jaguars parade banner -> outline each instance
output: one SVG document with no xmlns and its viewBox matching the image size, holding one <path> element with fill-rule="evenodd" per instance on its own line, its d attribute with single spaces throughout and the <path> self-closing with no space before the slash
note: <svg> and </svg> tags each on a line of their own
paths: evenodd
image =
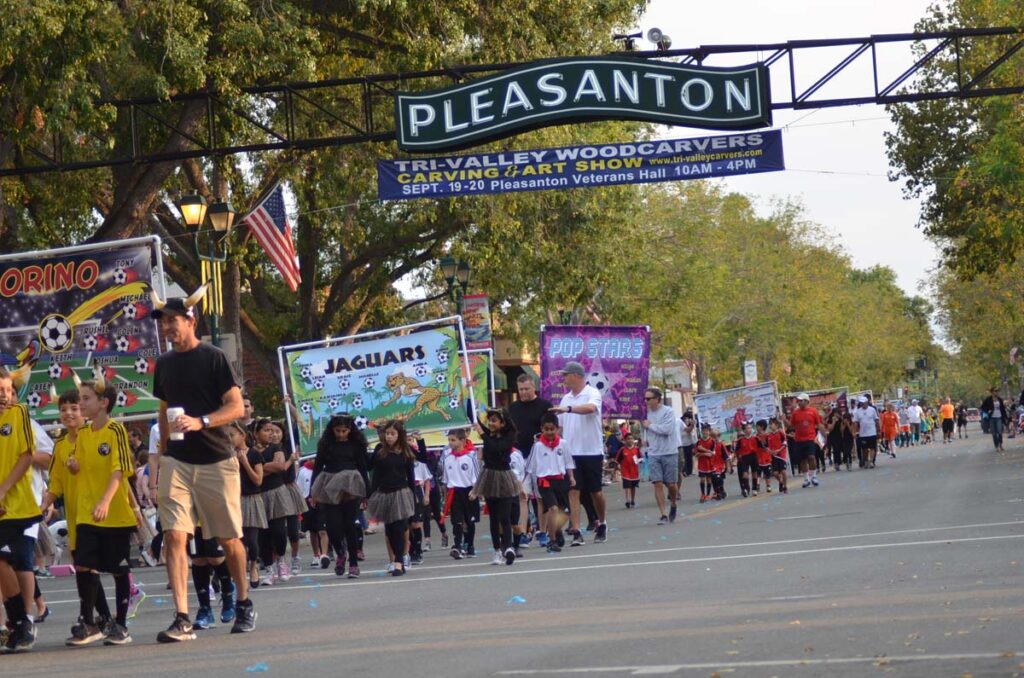
<svg viewBox="0 0 1024 678">
<path fill-rule="evenodd" d="M 779 129 L 708 137 L 569 147 L 418 159 L 378 160 L 378 195 L 380 199 L 432 198 L 659 182 L 727 176 L 785 170 L 782 141 Z"/>
<path fill-rule="evenodd" d="M 706 423 L 720 430 L 724 439 L 730 441 L 735 437 L 743 422 L 770 418 L 777 415 L 779 398 L 775 381 L 771 381 L 743 387 L 696 395 L 694 399 L 696 411 L 702 423 Z"/>
<path fill-rule="evenodd" d="M 844 386 L 806 391 L 809 398 L 809 405 L 823 412 L 827 412 L 833 405 L 838 408 L 841 413 L 845 413 L 848 409 L 850 398 L 848 394 L 848 388 Z M 797 405 L 795 397 L 797 393 L 787 393 L 782 396 L 781 401 L 783 411 L 788 418 Z"/>
<path fill-rule="evenodd" d="M 151 317 L 152 305 L 149 297 L 155 265 L 162 274 L 159 238 L 152 237 L 86 246 L 5 255 L 0 258 L 0 295 L 3 311 L 0 321 L 0 361 L 10 372 L 30 365 L 30 379 L 15 386 L 19 400 L 27 404 L 33 417 L 43 421 L 58 419 L 59 411 L 53 395 L 74 388 L 73 373 L 83 380 L 92 379 L 94 369 L 101 369 L 106 381 L 118 389 L 114 417 L 143 418 L 158 410 L 158 401 L 152 396 L 155 361 L 161 350 L 156 323 Z M 161 274 L 158 293 L 164 294 Z"/>
<path fill-rule="evenodd" d="M 475 402 L 464 376 L 470 372 L 465 355 L 465 341 L 461 323 L 447 318 L 448 323 L 439 326 L 437 321 L 324 341 L 280 347 L 278 351 L 282 370 L 282 387 L 296 405 L 298 416 L 299 448 L 304 456 L 315 452 L 317 441 L 334 414 L 351 413 L 370 439 L 376 439 L 375 426 L 384 420 L 400 418 L 409 430 L 431 431 L 466 426 L 470 423 L 464 393 Z"/>
<path fill-rule="evenodd" d="M 491 317 L 489 307 L 489 297 L 485 294 L 475 294 L 462 296 L 462 314 L 466 336 L 467 347 L 470 351 L 484 349 L 490 349 L 492 345 Z"/>
<path fill-rule="evenodd" d="M 580 362 L 584 368 L 586 382 L 602 393 L 602 417 L 607 418 L 644 418 L 647 408 L 643 397 L 648 385 L 650 358 L 650 332 L 647 326 L 544 326 L 541 330 L 541 395 L 557 405 L 566 390 L 558 372 L 570 361 Z"/>
</svg>

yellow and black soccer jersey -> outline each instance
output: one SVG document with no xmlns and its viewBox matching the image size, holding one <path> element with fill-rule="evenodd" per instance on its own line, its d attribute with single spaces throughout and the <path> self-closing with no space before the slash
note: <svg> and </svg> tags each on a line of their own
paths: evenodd
<svg viewBox="0 0 1024 678">
<path fill-rule="evenodd" d="M 0 483 L 11 474 L 22 453 L 35 453 L 35 437 L 26 407 L 22 404 L 15 404 L 0 413 Z M 41 518 L 41 513 L 32 488 L 32 472 L 30 468 L 9 491 L 3 503 L 5 511 L 0 517 L 0 521 L 25 521 L 30 523 Z"/>
<path fill-rule="evenodd" d="M 110 420 L 96 432 L 90 425 L 83 426 L 78 432 L 74 453 L 80 468 L 76 478 L 76 524 L 103 527 L 131 527 L 136 525 L 136 519 L 129 500 L 126 480 L 135 475 L 127 431 L 121 423 Z M 106 519 L 102 523 L 93 519 L 93 511 L 105 494 L 112 474 L 119 470 L 124 474 L 111 501 Z"/>
<path fill-rule="evenodd" d="M 68 531 L 68 545 L 70 550 L 75 550 L 77 532 L 76 528 L 77 510 L 77 475 L 71 474 L 67 467 L 68 460 L 75 454 L 75 443 L 71 441 L 70 435 L 66 434 L 59 438 L 55 443 L 49 471 L 49 492 L 56 497 L 63 497 L 65 513 Z"/>
</svg>

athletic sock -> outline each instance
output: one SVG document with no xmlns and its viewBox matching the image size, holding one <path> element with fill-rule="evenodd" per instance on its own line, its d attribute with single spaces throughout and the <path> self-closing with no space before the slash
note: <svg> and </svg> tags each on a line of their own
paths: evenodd
<svg viewBox="0 0 1024 678">
<path fill-rule="evenodd" d="M 200 608 L 206 608 L 210 607 L 210 600 L 209 589 L 211 578 L 212 568 L 208 565 L 204 565 L 200 566 L 193 564 L 192 572 L 194 585 Z"/>
<path fill-rule="evenodd" d="M 131 594 L 131 582 L 127 574 L 122 574 L 118 575 L 114 575 L 115 591 L 116 623 L 123 627 L 127 627 L 127 616 Z"/>
<path fill-rule="evenodd" d="M 100 618 L 108 619 L 112 617 L 108 602 L 106 598 L 104 589 L 100 578 L 97 573 L 95 577 L 95 602 L 94 604 L 96 613 Z"/>
<path fill-rule="evenodd" d="M 24 601 L 19 593 L 8 599 L 3 604 L 10 622 L 15 623 L 23 622 L 28 620 L 27 613 L 24 603 Z"/>
<path fill-rule="evenodd" d="M 221 589 L 221 595 L 224 599 L 235 591 L 234 583 L 231 577 L 229 569 L 225 561 L 213 567 L 214 572 L 219 581 Z"/>
<path fill-rule="evenodd" d="M 76 574 L 76 583 L 80 599 L 80 615 L 84 623 L 90 626 L 95 626 L 94 608 L 96 607 L 99 576 L 96 572 L 78 571 Z"/>
</svg>

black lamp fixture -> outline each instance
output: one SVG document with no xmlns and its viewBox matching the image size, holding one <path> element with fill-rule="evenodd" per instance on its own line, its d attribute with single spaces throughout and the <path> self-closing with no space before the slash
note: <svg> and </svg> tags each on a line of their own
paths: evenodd
<svg viewBox="0 0 1024 678">
<path fill-rule="evenodd" d="M 439 266 L 446 283 L 449 297 L 456 305 L 457 314 L 462 314 L 462 301 L 468 289 L 471 272 L 471 267 L 468 262 L 450 256 L 446 256 L 439 260 Z"/>
<path fill-rule="evenodd" d="M 216 202 L 208 206 L 206 199 L 197 193 L 180 197 L 177 205 L 186 226 L 192 233 L 195 254 L 201 265 L 202 281 L 211 285 L 204 307 L 209 314 L 211 335 L 214 345 L 220 345 L 220 317 L 222 313 L 221 266 L 227 259 L 227 237 L 233 225 L 236 213 L 229 202 Z M 209 228 L 203 228 L 209 218 Z M 205 238 L 205 249 L 200 243 Z"/>
</svg>

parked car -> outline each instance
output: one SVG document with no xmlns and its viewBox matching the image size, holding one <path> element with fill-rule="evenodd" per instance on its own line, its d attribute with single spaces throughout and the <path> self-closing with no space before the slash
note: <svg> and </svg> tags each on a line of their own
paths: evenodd
<svg viewBox="0 0 1024 678">
<path fill-rule="evenodd" d="M 967 408 L 966 413 L 968 423 L 969 422 L 977 422 L 981 420 L 980 410 L 976 408 Z"/>
</svg>

